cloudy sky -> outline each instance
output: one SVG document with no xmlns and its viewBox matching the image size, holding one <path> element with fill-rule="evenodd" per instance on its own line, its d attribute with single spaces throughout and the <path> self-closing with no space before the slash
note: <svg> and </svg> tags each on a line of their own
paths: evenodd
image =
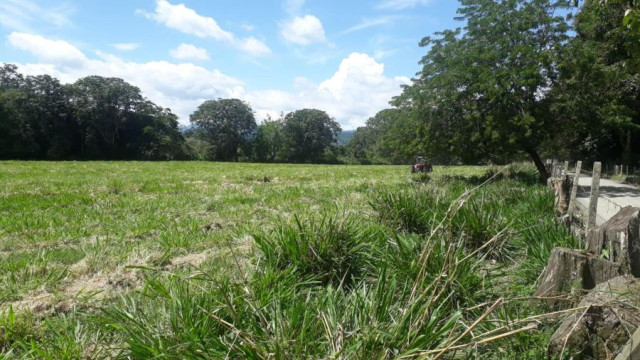
<svg viewBox="0 0 640 360">
<path fill-rule="evenodd" d="M 347 130 L 363 125 L 366 119 L 385 107 L 419 69 L 418 62 L 427 51 L 417 45 L 421 38 L 443 29 L 461 26 L 453 20 L 458 3 L 453 0 L 121 0 L 102 1 L 71 0 L 0 0 L 0 62 L 16 63 L 24 74 L 51 74 L 66 83 L 88 75 L 117 76 L 141 88 L 145 96 L 159 105 L 171 108 L 186 125 L 190 114 L 206 99 L 238 98 L 249 102 L 259 119 L 302 108 L 324 109 Z"/>
</svg>

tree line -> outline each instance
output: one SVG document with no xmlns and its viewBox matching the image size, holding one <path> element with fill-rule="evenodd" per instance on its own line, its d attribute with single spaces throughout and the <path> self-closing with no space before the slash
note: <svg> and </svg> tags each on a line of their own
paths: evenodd
<svg viewBox="0 0 640 360">
<path fill-rule="evenodd" d="M 191 159 L 227 161 L 300 162 L 337 162 L 338 149 L 336 139 L 341 130 L 339 124 L 325 112 L 317 109 L 304 109 L 285 114 L 278 119 L 267 119 L 263 124 L 257 125 L 253 111 L 247 103 L 237 99 L 221 99 L 204 101 L 190 117 L 191 126 L 186 129 L 179 128 L 177 116 L 169 109 L 161 107 L 146 99 L 138 88 L 118 78 L 88 76 L 70 84 L 64 84 L 49 75 L 23 76 L 14 64 L 4 64 L 0 69 L 0 159 L 49 160 L 179 160 Z"/>
<path fill-rule="evenodd" d="M 22 76 L 15 65 L 5 63 L 0 69 L 0 159 L 25 159 L 48 160 L 83 159 L 104 160 L 137 159 L 143 160 L 182 159 L 187 158 L 187 150 L 184 146 L 184 139 L 178 130 L 177 116 L 169 110 L 158 106 L 143 97 L 139 89 L 120 79 L 91 76 L 83 78 L 72 84 L 64 85 L 50 75 Z"/>
<path fill-rule="evenodd" d="M 0 69 L 0 159 L 190 159 L 231 161 L 406 164 L 416 155 L 428 156 L 433 163 L 499 163 L 528 159 L 536 165 L 543 180 L 547 175 L 542 161 L 546 157 L 638 163 L 640 156 L 640 24 L 635 1 L 585 1 L 578 9 L 576 0 L 460 0 L 459 17 L 463 24 L 462 28 L 445 30 L 423 38 L 419 45 L 428 49 L 419 62 L 422 68 L 400 95 L 392 99 L 389 108 L 379 112 L 358 129 L 347 146 L 337 146 L 336 139 L 341 130 L 339 124 L 322 110 L 302 109 L 257 123 L 250 105 L 238 99 L 205 100 L 190 117 L 191 124 L 186 130 L 179 128 L 176 115 L 144 98 L 139 89 L 120 79 L 89 76 L 66 86 L 48 75 L 22 77 L 14 65 L 6 64 Z"/>
<path fill-rule="evenodd" d="M 518 159 L 531 159 L 539 169 L 542 179 L 547 176 L 542 160 L 545 156 L 587 160 L 620 161 L 629 164 L 640 161 L 640 50 L 640 32 L 629 17 L 628 1 L 586 1 L 576 10 L 574 1 L 530 0 L 461 0 L 458 13 L 465 26 L 461 28 L 443 31 L 422 39 L 420 45 L 428 49 L 420 62 L 422 69 L 400 95 L 391 100 L 392 107 L 378 113 L 357 130 L 347 149 L 352 158 L 362 163 L 396 163 L 406 161 L 416 154 L 426 155 L 438 163 L 502 163 Z"/>
</svg>

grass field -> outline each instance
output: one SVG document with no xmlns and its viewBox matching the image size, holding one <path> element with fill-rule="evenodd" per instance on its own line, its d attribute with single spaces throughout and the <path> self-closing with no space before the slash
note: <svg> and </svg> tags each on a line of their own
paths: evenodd
<svg viewBox="0 0 640 360">
<path fill-rule="evenodd" d="M 472 193 L 464 193 L 487 179 L 487 167 L 437 167 L 431 176 L 410 175 L 408 166 L 338 166 L 171 162 L 0 162 L 0 303 L 0 358 L 189 358 L 357 358 L 432 357 L 440 349 L 465 344 L 481 332 L 498 334 L 503 323 L 544 312 L 544 307 L 510 300 L 529 296 L 552 247 L 576 241 L 553 221 L 551 198 L 544 187 L 533 184 L 531 169 L 508 171 Z M 520 358 L 541 356 L 550 328 L 543 327 L 463 352 L 508 359 L 517 350 Z M 463 332 L 497 300 L 501 303 L 473 333 Z"/>
</svg>

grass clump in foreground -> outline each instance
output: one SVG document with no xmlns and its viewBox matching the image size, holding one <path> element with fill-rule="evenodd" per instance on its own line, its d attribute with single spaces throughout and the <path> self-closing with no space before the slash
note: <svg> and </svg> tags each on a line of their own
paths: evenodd
<svg viewBox="0 0 640 360">
<path fill-rule="evenodd" d="M 251 235 L 255 242 L 255 254 L 249 262 L 242 262 L 242 251 L 229 244 L 224 267 L 235 269 L 232 276 L 214 264 L 203 263 L 196 271 L 150 269 L 145 272 L 144 286 L 99 311 L 88 311 L 56 318 L 40 325 L 39 333 L 29 333 L 21 326 L 0 345 L 5 353 L 24 356 L 62 358 L 61 354 L 101 357 L 142 358 L 252 358 L 256 359 L 343 358 L 448 358 L 455 355 L 488 358 L 544 358 L 552 325 L 522 320 L 546 312 L 544 306 L 527 300 L 553 246 L 575 246 L 575 240 L 553 222 L 553 199 L 544 187 L 523 181 L 532 171 L 525 167 L 501 173 L 485 184 L 486 176 L 452 178 L 437 173 L 428 181 L 353 185 L 352 191 L 365 194 L 359 199 L 370 209 L 323 209 L 321 216 L 299 211 L 299 216 L 279 216 L 271 221 L 275 226 L 246 226 L 235 237 Z"/>
</svg>

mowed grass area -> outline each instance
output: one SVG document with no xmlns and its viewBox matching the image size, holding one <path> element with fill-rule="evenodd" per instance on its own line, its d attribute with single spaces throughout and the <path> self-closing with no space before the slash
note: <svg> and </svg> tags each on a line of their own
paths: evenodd
<svg viewBox="0 0 640 360">
<path fill-rule="evenodd" d="M 50 305 L 30 301 L 46 294 L 56 295 L 56 300 L 66 300 L 70 288 L 80 290 L 72 284 L 85 281 L 89 291 L 109 291 L 111 287 L 134 285 L 125 283 L 133 280 L 127 266 L 169 266 L 173 259 L 204 252 L 211 262 L 228 260 L 228 240 L 245 250 L 248 245 L 243 236 L 256 228 L 267 229 L 295 214 L 323 213 L 328 211 L 371 212 L 368 195 L 374 186 L 392 186 L 411 181 L 408 166 L 333 166 L 188 162 L 1 162 L 0 168 L 0 253 L 0 308 L 11 304 L 28 307 Z M 90 280 L 97 275 L 106 275 L 109 284 L 92 284 Z M 482 173 L 482 169 L 465 168 L 460 171 Z M 443 167 L 436 171 L 447 172 Z"/>
<path fill-rule="evenodd" d="M 516 351 L 523 358 L 541 357 L 553 324 L 546 323 L 482 347 L 464 345 L 519 328 L 508 325 L 547 310 L 544 305 L 527 301 L 554 245 L 577 246 L 574 238 L 554 221 L 552 197 L 544 186 L 534 184 L 535 174 L 525 165 L 499 173 L 486 167 L 436 167 L 432 175 L 409 174 L 409 166 L 351 166 L 170 162 L 0 162 L 0 293 L 0 357 L 14 358 L 290 358 L 431 358 L 447 347 L 460 348 L 464 355 L 511 359 Z M 475 323 L 486 312 L 483 322 Z"/>
</svg>

